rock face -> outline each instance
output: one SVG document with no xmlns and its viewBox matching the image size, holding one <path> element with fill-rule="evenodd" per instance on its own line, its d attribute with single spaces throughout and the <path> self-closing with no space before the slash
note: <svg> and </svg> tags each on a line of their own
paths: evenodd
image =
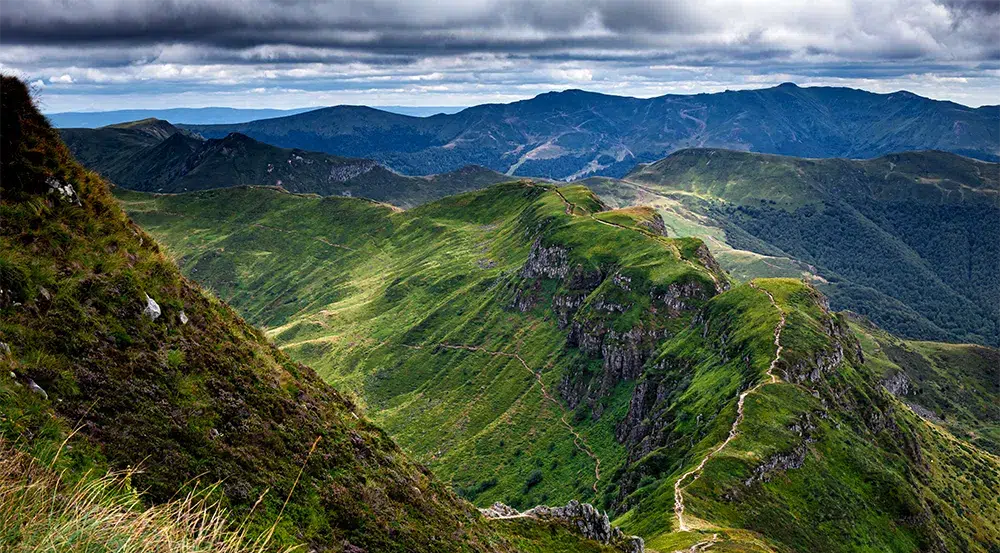
<svg viewBox="0 0 1000 553">
<path fill-rule="evenodd" d="M 479 510 L 488 518 L 508 518 L 523 517 L 556 522 L 569 528 L 583 537 L 614 546 L 624 553 L 644 553 L 644 543 L 641 537 L 627 536 L 616 527 L 612 526 L 606 513 L 602 513 L 590 504 L 572 500 L 564 507 L 537 506 L 522 513 L 511 507 L 499 502 L 488 508 Z"/>
<path fill-rule="evenodd" d="M 909 392 L 910 386 L 910 381 L 906 374 L 902 372 L 897 372 L 887 378 L 886 378 L 881 381 L 882 386 L 893 395 L 899 397 L 903 397 Z"/>
<path fill-rule="evenodd" d="M 537 238 L 533 244 L 528 256 L 527 260 L 520 273 L 522 278 L 535 278 L 540 277 L 558 279 L 564 278 L 569 271 L 568 251 L 564 248 L 559 246 L 544 247 L 541 243 L 541 239 Z"/>
</svg>

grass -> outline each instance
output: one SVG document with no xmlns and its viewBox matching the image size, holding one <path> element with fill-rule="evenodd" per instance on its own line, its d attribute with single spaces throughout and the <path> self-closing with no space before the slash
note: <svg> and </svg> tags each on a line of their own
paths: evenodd
<svg viewBox="0 0 1000 553">
<path fill-rule="evenodd" d="M 147 505 L 131 485 L 133 470 L 106 473 L 101 477 L 88 472 L 70 483 L 63 475 L 7 443 L 0 443 L 0 545 L 5 551 L 26 553 L 49 551 L 98 553 L 102 552 L 133 553 L 261 553 L 274 550 L 269 544 L 269 533 L 253 536 L 246 522 L 235 526 L 231 522 L 232 514 L 223 507 L 214 488 L 188 492 L 180 498 L 151 506 Z M 300 549 L 294 546 L 280 550 L 287 553 Z"/>
<path fill-rule="evenodd" d="M 997 506 L 986 502 L 997 458 L 975 448 L 946 454 L 941 435 L 880 389 L 877 362 L 862 363 L 844 316 L 829 312 L 817 290 L 797 279 L 762 279 L 716 294 L 697 240 L 656 237 L 649 229 L 650 210 L 600 211 L 601 203 L 579 186 L 557 189 L 525 183 L 509 183 L 400 212 L 376 208 L 359 200 L 297 197 L 271 190 L 246 189 L 177 196 L 121 195 L 127 210 L 168 245 L 190 274 L 217 289 L 265 328 L 289 354 L 316 367 L 326 379 L 354 392 L 369 414 L 410 452 L 479 506 L 500 500 L 521 508 L 578 498 L 611 510 L 626 531 L 644 536 L 655 549 L 687 548 L 720 535 L 713 548 L 737 551 L 916 551 L 939 542 L 974 551 L 997 533 Z M 673 483 L 725 440 L 735 419 L 737 395 L 764 379 L 775 353 L 774 330 L 781 316 L 762 289 L 771 293 L 786 318 L 777 373 L 785 382 L 761 387 L 747 398 L 739 435 L 705 464 L 703 476 L 686 487 L 687 512 L 700 526 L 695 532 L 675 532 Z M 580 335 L 648 332 L 651 355 L 634 377 L 612 377 L 603 357 L 581 346 Z M 567 278 L 521 277 L 527 258 L 534 245 L 566 253 Z M 674 315 L 655 299 L 685 284 L 708 292 Z M 602 462 L 597 495 L 592 490 L 594 465 L 559 421 L 565 416 Z M 539 383 L 515 356 L 519 356 L 561 402 L 545 401 Z M 797 460 L 789 468 L 760 469 L 781 456 Z M 571 297 L 580 308 L 564 319 L 559 304 Z M 352 250 L 321 248 L 325 237 Z M 969 519 L 963 502 L 983 514 Z"/>
</svg>

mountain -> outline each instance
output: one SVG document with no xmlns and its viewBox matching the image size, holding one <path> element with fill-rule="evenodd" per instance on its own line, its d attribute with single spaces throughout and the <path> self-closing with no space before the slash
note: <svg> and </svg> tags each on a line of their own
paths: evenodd
<svg viewBox="0 0 1000 553">
<path fill-rule="evenodd" d="M 353 399 L 327 385 L 313 370 L 288 358 L 226 305 L 181 275 L 154 240 L 124 215 L 105 182 L 76 163 L 32 103 L 26 85 L 12 77 L 2 77 L 0 143 L 4 154 L 0 168 L 0 339 L 0 441 L 2 445 L 0 550 L 20 550 L 33 542 L 45 550 L 148 551 L 142 544 L 118 536 L 158 534 L 155 511 L 135 511 L 134 493 L 151 505 L 175 505 L 174 498 L 189 498 L 180 508 L 179 527 L 164 528 L 176 542 L 158 551 L 206 551 L 186 545 L 207 538 L 197 534 L 207 516 L 213 529 L 265 536 L 253 546 L 236 550 L 269 551 L 305 544 L 310 551 L 493 551 L 497 552 L 622 551 L 622 536 L 606 528 L 604 543 L 578 537 L 578 522 L 591 529 L 599 513 L 577 505 L 511 520 L 488 520 L 423 467 L 410 460 L 381 429 L 372 424 Z M 41 486 L 53 510 L 30 511 L 21 501 Z M 90 500 L 110 493 L 126 497 L 97 506 Z M 47 527 L 52 532 L 35 535 L 25 528 Z M 199 482 L 219 483 L 197 493 Z M 83 504 L 94 508 L 80 511 L 71 507 Z M 115 538 L 103 533 L 111 524 Z M 99 517 L 111 510 L 113 519 Z"/>
<path fill-rule="evenodd" d="M 45 114 L 51 125 L 58 128 L 97 128 L 146 119 L 158 119 L 187 124 L 228 124 L 291 115 L 320 108 L 314 107 L 287 109 L 245 109 L 222 107 L 208 107 L 204 108 L 138 109 L 85 112 L 62 112 Z"/>
<path fill-rule="evenodd" d="M 942 152 L 907 152 L 868 160 L 806 159 L 712 149 L 692 149 L 678 152 L 653 164 L 638 167 L 621 180 L 585 181 L 614 203 L 624 205 L 657 203 L 671 224 L 671 235 L 704 236 L 725 265 L 748 276 L 805 274 L 816 282 L 838 309 L 849 309 L 867 316 L 886 329 L 912 338 L 1000 345 L 1000 213 L 1000 166 Z"/>
<path fill-rule="evenodd" d="M 827 157 L 867 158 L 908 150 L 937 149 L 988 160 L 1000 160 L 1000 107 L 969 108 L 955 103 L 931 100 L 906 92 L 879 94 L 847 88 L 815 87 L 803 88 L 787 83 L 774 88 L 691 95 L 668 95 L 647 99 L 620 97 L 574 90 L 542 94 L 532 99 L 506 104 L 479 105 L 455 113 L 417 119 L 364 107 L 338 106 L 285 117 L 230 125 L 192 125 L 188 128 L 208 138 L 220 138 L 235 131 L 276 146 L 373 159 L 403 174 L 428 174 L 449 171 L 468 164 L 480 165 L 511 175 L 528 175 L 568 180 L 597 175 L 621 177 L 638 163 L 654 161 L 678 149 L 707 146 L 814 158 Z"/>
<path fill-rule="evenodd" d="M 236 132 L 222 138 L 205 140 L 165 121 L 148 119 L 94 129 L 61 129 L 60 134 L 75 156 L 87 166 L 122 187 L 137 190 L 171 193 L 250 184 L 279 186 L 293 192 L 364 197 L 407 207 L 473 188 L 478 188 L 510 179 L 504 175 L 478 166 L 467 166 L 448 173 L 423 177 L 404 176 L 386 169 L 372 160 L 348 158 L 313 152 L 280 148 L 262 143 Z"/>
<path fill-rule="evenodd" d="M 45 114 L 52 126 L 59 128 L 96 128 L 145 119 L 159 119 L 181 124 L 201 125 L 206 124 L 229 124 L 292 115 L 318 109 L 320 107 L 312 107 L 288 109 L 246 109 L 222 107 L 198 108 L 138 109 L 85 112 L 62 112 Z M 442 113 L 455 113 L 464 108 L 451 106 L 375 106 L 375 108 L 388 112 L 418 117 L 424 117 Z"/>
<path fill-rule="evenodd" d="M 118 190 L 123 206 L 138 223 L 163 242 L 187 274 L 210 287 L 274 339 L 294 359 L 311 364 L 325 380 L 354 393 L 369 415 L 408 451 L 480 508 L 502 502 L 518 509 L 579 499 L 609 510 L 622 530 L 642 536 L 651 550 L 812 551 L 988 551 L 1000 538 L 1000 513 L 993 491 L 1000 485 L 1000 460 L 989 450 L 998 425 L 994 406 L 1000 394 L 989 382 L 987 363 L 998 355 L 995 349 L 901 342 L 900 350 L 921 347 L 918 357 L 887 352 L 893 339 L 853 316 L 831 311 L 821 293 L 799 279 L 758 279 L 740 284 L 730 282 L 699 239 L 662 237 L 666 222 L 651 208 L 609 209 L 585 187 L 512 182 L 435 201 L 404 212 L 355 199 L 306 197 L 268 188 L 233 188 L 166 196 Z M 908 392 L 898 385 L 900 370 L 912 382 Z"/>
</svg>

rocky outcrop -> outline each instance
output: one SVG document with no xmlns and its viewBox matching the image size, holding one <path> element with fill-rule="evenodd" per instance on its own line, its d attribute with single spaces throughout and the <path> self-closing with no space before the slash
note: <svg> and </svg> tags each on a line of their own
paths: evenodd
<svg viewBox="0 0 1000 553">
<path fill-rule="evenodd" d="M 82 205 L 80 200 L 75 190 L 71 184 L 63 182 L 53 177 L 48 177 L 45 182 L 48 187 L 48 191 L 50 195 L 56 196 L 60 200 L 78 206 Z"/>
<path fill-rule="evenodd" d="M 797 469 L 803 466 L 808 452 L 809 444 L 815 442 L 814 434 L 816 427 L 811 418 L 807 415 L 804 419 L 792 425 L 789 429 L 801 438 L 800 442 L 790 450 L 773 454 L 764 462 L 754 468 L 751 475 L 743 483 L 748 487 L 757 482 L 768 482 L 779 472 Z"/>
<path fill-rule="evenodd" d="M 488 518 L 531 518 L 558 523 L 586 538 L 605 544 L 612 545 L 624 553 L 644 553 L 644 543 L 642 539 L 636 536 L 627 536 L 619 529 L 611 525 L 608 516 L 589 504 L 572 500 L 564 507 L 537 506 L 522 513 L 513 508 L 498 502 L 486 509 L 480 509 L 481 513 Z"/>
<path fill-rule="evenodd" d="M 655 213 L 651 219 L 642 221 L 637 224 L 640 228 L 643 228 L 660 236 L 667 236 L 668 234 L 667 228 L 663 219 L 659 213 Z"/>
<path fill-rule="evenodd" d="M 521 278 L 536 278 L 540 277 L 558 279 L 566 277 L 569 272 L 569 263 L 568 250 L 560 246 L 554 246 L 546 247 L 542 246 L 541 239 L 537 238 L 534 242 L 520 274 Z"/>
<path fill-rule="evenodd" d="M 897 397 L 903 397 L 910 391 L 910 381 L 908 377 L 905 373 L 900 371 L 901 372 L 896 372 L 890 376 L 881 380 L 881 385 L 890 393 Z"/>
</svg>

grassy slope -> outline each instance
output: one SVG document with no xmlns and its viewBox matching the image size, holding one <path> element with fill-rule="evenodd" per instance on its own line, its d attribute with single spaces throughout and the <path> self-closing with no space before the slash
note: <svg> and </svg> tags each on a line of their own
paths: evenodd
<svg viewBox="0 0 1000 553">
<path fill-rule="evenodd" d="M 664 204 L 681 204 L 680 215 L 699 224 L 679 231 L 705 237 L 728 269 L 758 277 L 803 270 L 772 259 L 733 258 L 712 236 L 733 248 L 797 260 L 826 279 L 817 281 L 836 306 L 860 312 L 896 333 L 928 339 L 973 342 L 996 345 L 1000 339 L 1000 321 L 993 306 L 1000 302 L 997 258 L 1000 185 L 997 166 L 940 152 L 913 152 L 869 160 L 813 160 L 718 150 L 686 150 L 632 171 L 622 187 L 614 181 L 604 183 L 604 192 L 626 206 L 648 194 Z"/>
<path fill-rule="evenodd" d="M 905 374 L 906 388 L 898 391 L 901 400 L 927 411 L 921 411 L 926 418 L 946 428 L 954 435 L 995 454 L 1000 454 L 1000 384 L 997 378 L 997 371 L 1000 366 L 1000 353 L 996 349 L 970 344 L 952 344 L 921 341 L 903 340 L 875 327 L 866 321 L 858 321 L 852 325 L 864 349 L 867 360 L 885 381 Z"/>
<path fill-rule="evenodd" d="M 490 527 L 471 505 L 457 498 L 424 468 L 411 462 L 386 434 L 361 415 L 353 402 L 320 380 L 313 370 L 290 360 L 229 308 L 184 278 L 156 243 L 125 216 L 100 178 L 80 167 L 34 108 L 22 83 L 4 76 L 2 89 L 2 202 L 0 206 L 0 336 L 10 352 L 0 354 L 0 432 L 4 439 L 65 471 L 65 478 L 77 479 L 89 468 L 143 466 L 130 480 L 153 503 L 165 501 L 201 482 L 220 482 L 220 499 L 240 517 L 260 498 L 250 523 L 254 532 L 278 521 L 275 544 L 307 543 L 339 550 L 351 544 L 373 551 L 483 551 L 539 550 L 549 539 L 571 543 L 577 540 L 557 527 L 541 542 L 528 530 Z M 72 186 L 80 203 L 48 191 L 51 179 Z M 158 302 L 163 314 L 154 321 L 142 314 L 147 293 Z M 29 379 L 47 391 L 46 398 L 29 390 Z"/>
<path fill-rule="evenodd" d="M 563 374 L 575 366 L 595 372 L 600 363 L 564 346 L 566 338 L 543 304 L 524 314 L 508 309 L 535 229 L 545 226 L 547 240 L 572 248 L 583 266 L 613 265 L 636 268 L 636 276 L 660 285 L 686 278 L 709 279 L 704 273 L 677 259 L 669 244 L 649 243 L 642 234 L 611 228 L 586 217 L 567 216 L 560 196 L 544 187 L 514 183 L 455 197 L 403 213 L 359 200 L 301 198 L 266 189 L 228 190 L 181 196 L 121 195 L 128 210 L 181 255 L 181 264 L 194 276 L 209 284 L 257 323 L 263 324 L 286 351 L 317 368 L 328 380 L 356 391 L 375 419 L 413 453 L 465 490 L 481 505 L 501 499 L 520 507 L 575 498 L 593 499 L 594 462 L 573 445 L 572 435 L 558 422 L 564 411 L 543 397 L 534 376 L 515 358 L 490 353 L 519 353 L 531 369 L 540 371 L 548 389 L 555 388 Z M 587 416 L 575 422 L 610 472 L 621 460 L 622 450 L 613 440 L 613 415 L 594 422 Z M 583 189 L 567 189 L 564 194 L 592 207 L 594 199 Z M 630 389 L 626 382 L 607 401 L 622 408 Z M 441 344 L 482 346 L 486 352 L 440 348 Z M 542 471 L 542 482 L 530 487 L 525 484 L 533 471 Z M 628 316 L 641 317 L 638 307 Z"/>
<path fill-rule="evenodd" d="M 760 294 L 741 286 L 712 299 L 706 310 L 741 314 L 719 327 L 679 336 L 661 347 L 662 375 L 649 370 L 643 379 L 661 382 L 679 381 L 660 415 L 676 421 L 669 437 L 632 467 L 647 482 L 628 499 L 634 506 L 617 521 L 627 530 L 648 536 L 648 546 L 662 550 L 690 546 L 715 534 L 753 550 L 871 551 L 964 550 L 986 551 L 1000 536 L 1000 513 L 994 497 L 1000 460 L 923 421 L 878 387 L 879 367 L 863 363 L 850 351 L 845 351 L 845 363 L 823 369 L 815 380 L 807 376 L 816 366 L 815 355 L 853 345 L 842 316 L 826 313 L 812 291 L 792 280 L 761 280 L 758 285 L 772 293 L 788 320 L 781 337 L 783 349 L 776 373 L 782 381 L 762 386 L 748 396 L 737 436 L 711 458 L 697 480 L 685 479 L 686 512 L 692 532 L 661 533 L 665 516 L 673 525 L 674 482 L 725 438 L 735 417 L 734 392 L 761 381 L 775 350 L 754 328 L 764 329 L 776 323 L 777 314 Z M 744 371 L 735 383 L 704 343 L 726 336 L 725 350 Z M 686 453 L 680 445 L 684 426 L 701 426 L 692 434 L 703 437 Z M 683 367 L 694 367 L 696 374 L 690 385 L 683 384 Z M 715 393 L 718 400 L 697 405 L 697 401 Z M 788 464 L 760 470 L 773 460 Z"/>
<path fill-rule="evenodd" d="M 178 196 L 121 195 L 127 210 L 178 254 L 186 271 L 217 289 L 267 330 L 293 356 L 316 365 L 325 378 L 356 391 L 372 416 L 407 448 L 480 505 L 499 499 L 522 506 L 581 497 L 615 509 L 624 528 L 647 538 L 658 551 L 687 547 L 719 535 L 718 549 L 747 550 L 891 551 L 968 547 L 973 551 L 997 536 L 999 510 L 988 491 L 996 486 L 997 459 L 928 425 L 879 388 L 879 367 L 860 363 L 841 318 L 826 312 L 817 293 L 795 280 L 760 281 L 788 316 L 778 376 L 798 383 L 767 385 L 747 398 L 741 434 L 705 464 L 703 475 L 685 488 L 693 532 L 676 532 L 673 483 L 725 438 L 735 417 L 737 393 L 762 379 L 774 355 L 773 330 L 779 316 L 764 293 L 744 284 L 707 301 L 695 325 L 690 313 L 677 318 L 650 316 L 652 289 L 689 278 L 707 285 L 708 274 L 697 268 L 696 240 L 663 240 L 650 234 L 648 209 L 592 213 L 601 207 L 583 187 L 551 188 L 513 182 L 402 212 L 358 200 L 304 198 L 265 189 L 239 189 Z M 607 279 L 587 294 L 573 320 L 592 327 L 661 329 L 665 335 L 642 375 L 602 389 L 602 361 L 584 354 L 560 327 L 554 299 L 574 296 L 572 279 L 519 277 L 536 235 L 544 246 L 564 246 L 574 265 L 632 277 L 630 281 Z M 592 494 L 593 462 L 558 421 L 563 411 L 541 395 L 539 386 L 513 354 L 519 355 L 566 407 L 580 401 L 567 418 L 602 462 L 599 495 Z M 804 446 L 802 467 L 769 471 L 765 482 L 743 483 L 760 465 L 781 455 L 795 455 Z M 804 377 L 839 346 L 848 359 L 820 371 L 815 381 Z M 629 306 L 614 315 L 596 308 L 600 300 Z M 526 297 L 533 298 L 526 313 L 513 307 Z M 477 346 L 484 351 L 455 350 L 448 345 Z M 633 228 L 614 228 L 596 219 Z"/>
</svg>

